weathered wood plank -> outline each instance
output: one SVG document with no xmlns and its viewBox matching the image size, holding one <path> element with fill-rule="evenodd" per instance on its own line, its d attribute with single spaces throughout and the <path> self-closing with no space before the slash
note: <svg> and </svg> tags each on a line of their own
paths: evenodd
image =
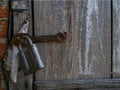
<svg viewBox="0 0 120 90">
<path fill-rule="evenodd" d="M 111 5 L 110 0 L 100 0 L 102 1 L 94 0 L 88 0 L 62 1 L 57 1 L 53 0 L 55 1 L 34 1 L 34 15 L 35 35 L 37 36 L 47 34 L 53 34 L 61 31 L 65 31 L 67 32 L 69 36 L 66 42 L 60 44 L 54 43 L 52 43 L 38 44 L 39 51 L 45 65 L 44 69 L 37 72 L 36 76 L 36 80 L 62 80 L 67 79 L 96 78 L 110 78 L 111 74 L 111 18 Z"/>
<path fill-rule="evenodd" d="M 81 90 L 110 90 L 108 89 L 115 90 L 119 90 L 120 88 L 120 79 L 93 79 L 95 80 L 91 79 L 92 80 L 86 79 L 88 80 L 70 80 L 56 81 L 45 81 L 47 82 L 41 81 L 37 81 L 35 82 L 38 87 L 38 88 L 38 89 L 39 90 L 47 89 L 45 90 L 49 89 L 53 88 L 51 89 L 57 89 L 55 90 L 61 89 L 61 90 L 69 88 L 70 89 L 75 88 L 79 88 Z M 43 89 L 39 89 L 40 88 L 41 88 Z"/>
<path fill-rule="evenodd" d="M 31 4 L 30 0 L 24 0 L 24 1 L 28 7 L 30 9 L 21 13 L 15 12 L 13 13 L 14 17 L 14 21 L 13 19 L 14 25 L 13 24 L 14 28 L 13 26 L 14 31 L 14 34 L 16 34 L 21 26 L 21 25 L 26 18 L 28 18 L 30 22 L 29 27 L 29 34 L 32 34 L 33 30 L 32 32 L 32 15 L 31 8 Z M 18 75 L 18 79 L 16 84 L 12 84 L 14 83 L 10 82 L 10 90 L 32 90 L 33 89 L 32 85 L 34 84 L 32 84 L 33 82 L 32 78 L 33 80 L 32 76 L 33 77 L 32 75 L 25 77 L 22 71 L 19 71 Z M 26 82 L 26 86 L 25 84 Z"/>
<path fill-rule="evenodd" d="M 113 0 L 113 77 L 116 78 L 120 77 L 120 1 L 118 0 Z"/>
</svg>

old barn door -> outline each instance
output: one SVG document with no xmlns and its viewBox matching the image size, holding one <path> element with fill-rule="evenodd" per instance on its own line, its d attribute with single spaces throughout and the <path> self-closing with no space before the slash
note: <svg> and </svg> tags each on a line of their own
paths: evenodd
<svg viewBox="0 0 120 90">
<path fill-rule="evenodd" d="M 13 25 L 14 33 L 15 35 L 25 18 L 29 18 L 30 22 L 29 34 L 32 35 L 39 36 L 44 35 L 55 34 L 59 32 L 67 32 L 68 36 L 67 40 L 62 43 L 51 42 L 47 43 L 43 43 L 37 44 L 40 54 L 45 65 L 45 68 L 37 72 L 34 77 L 35 83 L 37 86 L 37 90 L 47 90 L 54 89 L 59 90 L 57 89 L 63 90 L 63 88 L 70 90 L 72 89 L 67 88 L 73 88 L 72 90 L 75 90 L 76 87 L 82 88 L 84 90 L 87 88 L 91 88 L 88 90 L 106 90 L 115 88 L 120 88 L 120 49 L 120 10 L 120 0 L 35 0 L 31 2 L 28 0 L 23 1 L 28 4 L 29 10 L 22 13 L 13 12 Z M 25 77 L 22 71 L 19 71 L 18 76 L 17 84 L 10 82 L 10 90 L 33 90 L 33 77 L 32 75 Z M 101 87 L 103 89 L 97 89 Z M 118 90 L 120 89 L 115 89 Z"/>
<path fill-rule="evenodd" d="M 43 80 L 44 84 L 48 80 L 68 80 L 98 78 L 111 78 L 111 70 L 112 72 L 111 63 L 111 11 L 111 1 L 109 0 L 73 0 L 69 1 L 59 0 L 47 0 L 43 1 L 44 0 L 40 1 L 34 1 L 33 6 L 34 4 L 34 35 L 38 36 L 42 35 L 53 34 L 64 31 L 68 33 L 68 39 L 63 43 L 46 43 L 38 44 L 39 51 L 45 65 L 45 68 L 36 73 L 36 80 Z"/>
</svg>

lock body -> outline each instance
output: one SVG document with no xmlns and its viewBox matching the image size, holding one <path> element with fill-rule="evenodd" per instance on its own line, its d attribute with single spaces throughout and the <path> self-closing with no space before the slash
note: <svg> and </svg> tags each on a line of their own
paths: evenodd
<svg viewBox="0 0 120 90">
<path fill-rule="evenodd" d="M 44 65 L 41 58 L 36 45 L 32 43 L 31 39 L 27 36 L 24 38 L 28 39 L 29 44 L 26 48 L 22 48 L 21 44 L 20 46 L 19 44 L 19 49 L 20 53 L 19 51 L 20 61 L 21 67 L 25 75 L 32 74 L 41 69 L 44 68 Z"/>
<path fill-rule="evenodd" d="M 40 69 L 44 68 L 44 65 L 42 61 L 41 57 L 35 44 L 32 45 L 31 44 L 25 52 L 26 59 L 29 61 L 27 61 L 29 65 L 29 70 L 28 75 L 30 73 L 34 73 Z"/>
</svg>

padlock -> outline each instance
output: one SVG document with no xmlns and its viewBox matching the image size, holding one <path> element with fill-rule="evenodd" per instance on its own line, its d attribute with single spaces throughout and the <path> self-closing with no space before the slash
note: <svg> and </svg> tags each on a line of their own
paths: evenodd
<svg viewBox="0 0 120 90">
<path fill-rule="evenodd" d="M 20 50 L 19 54 L 20 58 L 21 67 L 25 75 L 32 74 L 39 70 L 40 69 L 44 68 L 44 65 L 42 61 L 39 53 L 36 45 L 34 44 L 33 43 L 30 37 L 28 36 L 24 36 L 22 37 L 23 39 L 28 41 L 28 46 L 25 48 L 24 49 L 20 43 L 19 46 L 19 52 Z"/>
</svg>

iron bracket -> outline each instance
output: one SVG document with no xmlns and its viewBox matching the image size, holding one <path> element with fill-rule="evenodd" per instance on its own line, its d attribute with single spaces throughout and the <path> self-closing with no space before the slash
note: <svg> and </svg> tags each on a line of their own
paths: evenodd
<svg viewBox="0 0 120 90">
<path fill-rule="evenodd" d="M 28 10 L 28 8 L 26 4 L 26 1 L 22 0 L 12 0 L 11 3 L 11 7 L 12 11 L 18 12 L 22 12 Z"/>
</svg>

